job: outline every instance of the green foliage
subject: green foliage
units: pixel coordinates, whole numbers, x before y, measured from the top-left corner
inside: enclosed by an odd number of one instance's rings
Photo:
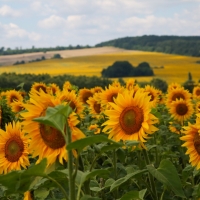
[[[46,53],[48,51],[53,51],[68,50],[77,49],[92,48],[88,45],[84,46],[76,45],[78,46],[73,46],[69,45],[68,47],[61,46],[45,48],[37,48],[33,47],[30,49],[21,49],[17,48],[13,49],[9,48],[6,49],[3,47],[0,48],[0,55],[9,55],[18,54],[29,53],[38,52],[42,52]]]
[[[159,181],[164,184],[172,190],[177,196],[185,198],[185,195],[183,190],[182,187],[181,181],[179,177],[178,173],[174,165],[170,161],[166,159],[167,160],[162,160],[158,169],[155,169],[152,165],[148,165],[147,168],[150,173]]]
[[[157,78],[153,78],[150,82],[150,86],[151,85],[165,93],[167,90],[168,86],[167,82],[161,79]]]
[[[133,67],[128,61],[117,61],[113,63],[114,64],[110,66],[105,69],[103,69],[101,73],[102,75],[102,77],[107,77],[111,78],[120,77],[127,77],[148,76],[152,76],[154,75],[153,71],[150,66],[147,62],[143,62],[138,65],[137,67]]]
[[[188,90],[188,91],[192,93],[194,87],[196,86],[195,81],[192,80],[192,75],[189,71],[188,76],[188,80],[183,83],[183,87]]]
[[[0,98],[0,128],[4,130],[5,130],[5,125],[10,122],[12,122],[15,118],[15,116],[11,109],[9,105],[7,105],[7,102],[5,98]]]
[[[53,54],[55,55],[51,58],[54,59],[61,59],[62,58],[60,54]]]
[[[198,36],[165,36],[147,35],[143,35],[145,36],[130,37],[126,37],[112,40],[100,43],[94,46],[98,47],[107,46],[111,46],[128,49],[131,50],[136,50],[149,51],[162,52],[170,54],[176,54],[194,56],[200,56],[200,50],[199,52],[200,46],[200,37]]]
[[[96,86],[105,87],[112,83],[112,81],[106,78],[102,78],[95,76],[90,77],[84,76],[79,76],[65,75],[67,74],[55,76],[51,76],[48,74],[38,74],[40,75],[32,74],[25,74],[7,73],[3,73],[1,74],[0,75],[0,84],[1,90],[6,90],[4,89],[11,88],[16,89],[16,86],[22,83],[24,83],[24,89],[26,92],[30,91],[31,87],[34,82],[42,82],[46,84],[54,83],[58,85],[61,89],[62,88],[65,81],[69,81],[72,85],[76,85],[79,89],[86,87],[87,88],[92,88]]]

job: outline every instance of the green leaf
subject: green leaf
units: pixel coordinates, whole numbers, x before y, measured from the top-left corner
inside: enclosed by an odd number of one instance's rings
[[[42,176],[42,177],[46,175],[44,172],[46,167],[47,161],[48,160],[44,159],[37,165],[34,165],[32,166],[26,170],[17,171],[13,171],[7,174],[0,176],[0,184],[4,186],[6,189],[6,194],[13,194],[22,193],[28,190],[30,186],[34,181],[37,176]]]
[[[112,184],[110,188],[110,192],[116,189],[121,185],[123,184],[130,179],[136,175],[141,174],[145,172],[147,172],[147,170],[145,169],[143,170],[137,170],[134,172],[125,176],[126,177],[121,178],[117,180]]]
[[[184,192],[182,188],[181,181],[178,174],[176,169],[174,165],[168,160],[162,160],[158,169],[155,169],[154,166],[150,165],[147,165],[147,168],[150,173],[159,181],[170,188],[177,196],[184,198],[186,198]]]
[[[49,194],[50,191],[46,188],[41,188],[43,189],[38,189],[34,191],[34,197],[37,198],[42,199],[42,200],[46,198]]]
[[[66,105],[61,104],[54,107],[48,107],[46,111],[46,115],[44,116],[33,119],[33,121],[36,121],[43,124],[48,125],[58,130],[62,133],[64,134],[65,124],[66,126],[67,120],[67,119],[69,115],[72,111],[71,107],[68,104]]]
[[[89,195],[85,195],[79,200],[102,200],[102,199],[97,197],[93,197]]]
[[[141,142],[133,140],[131,141],[132,140],[127,140],[126,142],[125,140],[125,145],[129,147],[136,146]]]
[[[110,172],[108,170],[100,169],[96,169],[90,172],[83,172],[83,174],[82,174],[80,183],[81,185],[86,181],[91,178],[96,177],[94,176],[99,176],[108,175]]]
[[[31,167],[24,171],[23,172],[20,177],[20,180],[18,188],[19,191],[24,191],[29,190],[33,182],[35,182],[35,178],[39,176],[40,177],[46,177],[46,175],[45,171],[47,163],[47,159],[45,159],[47,158],[43,159],[40,163],[36,165],[32,165]]]
[[[124,163],[126,158],[125,152],[124,149],[120,148],[118,150],[117,148],[116,154],[121,163]]]
[[[104,146],[100,149],[100,152],[103,153],[107,151],[113,150],[118,148],[122,146],[122,144],[118,143],[115,143],[111,144]]]
[[[120,200],[144,200],[144,196],[147,190],[148,189],[143,189],[145,190],[137,191],[131,191],[122,196]]]
[[[101,135],[94,135],[96,136],[91,136],[78,140],[75,141],[67,145],[67,150],[70,150],[75,149],[79,151],[77,152],[81,152],[85,147],[96,143],[107,142],[111,143],[116,144],[117,147],[118,143],[114,142],[114,141],[109,139],[105,136]]]

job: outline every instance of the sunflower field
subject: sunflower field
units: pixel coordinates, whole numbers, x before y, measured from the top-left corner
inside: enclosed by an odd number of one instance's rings
[[[196,85],[191,93],[178,83],[172,83],[168,85],[168,91],[164,93],[149,84],[141,88],[134,79],[128,79],[124,85],[115,80],[105,88],[97,86],[90,89],[86,88],[80,89],[66,80],[61,89],[55,83],[47,84],[40,82],[35,82],[28,93],[24,92],[23,87],[18,90],[8,90],[0,93],[0,199],[11,200],[56,200],[169,200],[200,200],[200,85]]]

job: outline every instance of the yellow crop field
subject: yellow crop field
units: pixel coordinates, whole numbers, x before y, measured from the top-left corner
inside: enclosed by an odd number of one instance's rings
[[[103,68],[107,68],[110,64],[111,65],[116,61],[122,61],[126,60],[130,62],[133,66],[137,66],[140,62],[148,62],[153,69],[156,78],[160,78],[167,81],[168,83],[175,82],[181,83],[185,82],[188,78],[188,73],[191,73],[194,81],[197,82],[200,78],[200,64],[196,63],[200,60],[200,58],[194,57],[176,55],[160,53],[151,52],[133,51],[124,51],[126,52],[104,54],[87,56],[74,57],[61,59],[51,59],[38,62],[29,63],[21,65],[5,66],[0,66],[0,73],[7,72],[14,72],[18,74],[23,74],[27,73],[40,74],[47,73],[51,75],[60,75],[64,74],[79,75],[94,76],[92,75],[101,76],[101,72]],[[136,80],[141,81],[149,81],[154,77],[135,77]]]

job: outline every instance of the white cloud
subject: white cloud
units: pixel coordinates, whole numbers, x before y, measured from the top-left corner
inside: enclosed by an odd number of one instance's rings
[[[39,27],[49,29],[59,28],[63,27],[64,24],[65,26],[66,21],[65,19],[59,16],[55,15],[51,15],[50,17],[45,19],[38,22]]]
[[[30,4],[32,5],[30,5],[33,10],[37,11],[41,9],[42,7],[42,3],[39,1],[35,1]]]
[[[13,9],[9,6],[7,5],[3,5],[5,6],[0,7],[0,15],[4,17],[17,17],[21,15],[20,12]]]
[[[28,38],[29,40],[36,41],[40,40],[41,36],[37,33],[33,32],[29,32],[23,29],[22,29],[15,24],[12,23],[8,24],[1,24],[0,22],[0,28],[2,35],[1,34],[1,39],[7,41],[5,40],[14,39],[26,39]]]

